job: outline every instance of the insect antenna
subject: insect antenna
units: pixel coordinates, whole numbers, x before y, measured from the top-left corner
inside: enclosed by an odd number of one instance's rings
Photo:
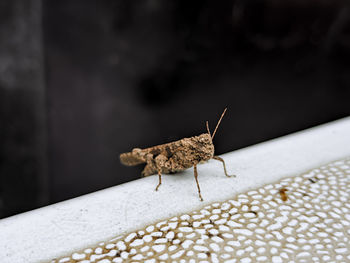
[[[206,121],[206,126],[208,134],[211,136],[211,135],[209,127],[208,121]]]
[[[227,108],[225,108],[216,126],[212,136],[210,137],[213,139],[218,128],[224,115],[226,112]],[[208,130],[208,125],[207,128]]]

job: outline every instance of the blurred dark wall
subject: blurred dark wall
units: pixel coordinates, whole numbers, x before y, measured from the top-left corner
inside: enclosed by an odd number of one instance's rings
[[[45,60],[45,84],[47,124],[41,131],[23,130],[26,138],[48,133],[48,138],[42,137],[47,144],[48,155],[28,162],[44,165],[47,156],[48,173],[46,178],[34,172],[44,182],[48,179],[50,203],[55,202],[139,178],[142,167],[133,168],[120,166],[118,155],[135,147],[146,147],[205,132],[205,121],[209,119],[212,129],[224,107],[229,109],[215,139],[216,152],[220,154],[350,115],[350,79],[349,69],[350,41],[350,9],[346,1],[279,1],[265,0],[243,1],[239,0],[211,1],[110,0],[98,1],[58,1],[48,0],[42,2],[43,25],[35,28],[37,42],[32,40],[31,44],[42,52],[36,53],[27,45],[22,44],[43,66],[41,54]],[[35,19],[41,19],[41,1],[29,1],[38,8],[38,12],[33,11]],[[45,85],[26,81],[29,89],[42,89]],[[15,110],[25,106],[12,104],[4,107],[5,111]],[[7,53],[22,66],[21,57],[16,53]],[[7,114],[13,119],[20,120],[20,113],[15,112]],[[1,188],[9,191],[18,187],[13,183]],[[42,92],[30,99],[42,101]],[[43,117],[39,116],[28,120],[32,124]],[[13,174],[25,176],[19,167]],[[20,14],[13,14],[7,19],[19,19]],[[13,145],[12,149],[16,155],[20,146]],[[43,32],[43,46],[39,40],[41,28]],[[2,115],[1,125],[9,126]],[[38,68],[37,73],[41,80],[42,68]],[[23,81],[22,75],[16,75],[17,81]],[[8,36],[0,33],[1,42]],[[39,202],[32,201],[33,206],[40,206]],[[10,177],[1,171],[1,177]],[[24,98],[30,96],[22,92]],[[8,90],[1,87],[0,92]],[[9,27],[5,23],[1,28]],[[29,209],[22,206],[22,211]],[[12,139],[21,144],[20,140]]]
[[[47,145],[46,104],[44,78],[41,12],[41,0],[22,1],[18,0],[0,2],[0,218],[35,208],[49,203],[47,164]]]

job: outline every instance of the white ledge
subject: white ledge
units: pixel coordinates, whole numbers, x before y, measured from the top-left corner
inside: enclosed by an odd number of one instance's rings
[[[198,167],[199,179],[204,202],[199,201],[192,169],[175,175],[164,175],[162,184],[157,192],[153,191],[159,179],[155,176],[148,177],[42,208],[8,218],[0,220],[0,254],[1,262],[36,262],[49,261],[54,258],[63,256],[114,237],[166,218],[198,209],[207,204],[228,199],[239,193],[270,183],[277,181],[282,178],[299,174],[307,170],[335,160],[350,156],[350,117],[337,121],[226,154],[222,156],[226,161],[228,172],[236,174],[237,178],[228,178],[224,175],[221,163],[213,160]]]

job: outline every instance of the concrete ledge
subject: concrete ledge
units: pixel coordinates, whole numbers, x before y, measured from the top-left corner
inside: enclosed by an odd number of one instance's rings
[[[153,191],[158,181],[156,176],[144,178],[87,195],[5,219],[0,220],[0,254],[1,262],[34,262],[47,261],[70,253],[112,238],[119,235],[141,228],[148,224],[183,213],[189,212],[216,201],[222,201],[232,197],[239,193],[291,176],[296,175],[314,167],[339,159],[350,156],[350,117],[341,120],[226,154],[222,156],[226,161],[229,173],[237,174],[237,178],[228,178],[224,175],[221,163],[214,160],[199,166],[198,171],[204,202],[199,202],[192,168],[180,174],[163,176],[163,183],[158,192]]]

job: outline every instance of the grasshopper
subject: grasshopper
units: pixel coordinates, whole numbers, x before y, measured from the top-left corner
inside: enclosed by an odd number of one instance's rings
[[[119,158],[124,165],[132,166],[144,163],[147,164],[142,172],[142,176],[148,176],[158,174],[159,180],[155,190],[157,191],[162,182],[161,177],[162,173],[166,174],[170,174],[185,170],[193,166],[194,170],[194,175],[198,190],[198,194],[201,201],[203,200],[198,180],[197,164],[213,159],[222,162],[225,175],[229,177],[236,175],[228,175],[227,173],[225,161],[220,157],[214,155],[214,150],[213,139],[223,117],[226,112],[227,108],[225,108],[218,122],[212,135],[210,133],[208,121],[206,121],[207,132],[200,135],[191,137],[168,143],[151,147],[145,149],[135,148],[130,152],[122,153]]]

